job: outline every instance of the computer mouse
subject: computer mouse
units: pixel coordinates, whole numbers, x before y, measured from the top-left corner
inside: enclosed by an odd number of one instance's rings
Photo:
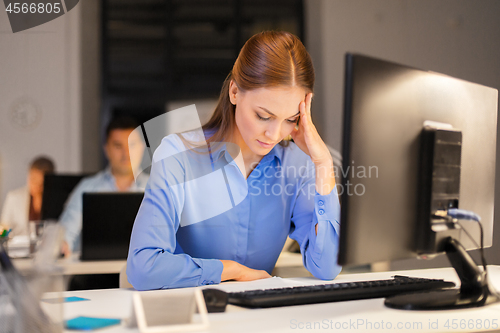
[[[227,293],[223,291],[218,289],[209,288],[202,290],[208,312],[211,313],[221,312],[225,312],[225,309],[228,302],[228,297]]]

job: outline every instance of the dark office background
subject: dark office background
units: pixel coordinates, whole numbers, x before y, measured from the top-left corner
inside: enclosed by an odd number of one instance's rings
[[[248,38],[259,31],[272,29],[289,31],[304,38],[303,0],[115,0],[101,0],[101,79],[102,89],[101,126],[113,115],[125,114],[134,116],[142,122],[166,112],[165,107],[170,102],[178,100],[190,100],[207,98],[216,99],[221,89],[221,84],[231,69],[240,49]]]

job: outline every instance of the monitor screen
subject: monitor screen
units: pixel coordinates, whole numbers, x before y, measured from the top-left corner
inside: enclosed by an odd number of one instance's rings
[[[342,203],[339,263],[343,265],[355,265],[415,257],[420,253],[417,247],[417,216],[420,208],[418,195],[422,192],[422,182],[419,176],[421,153],[421,137],[424,123],[445,124],[461,135],[461,159],[459,179],[458,208],[473,211],[481,216],[485,234],[485,246],[492,245],[494,199],[498,93],[495,89],[436,73],[422,70],[360,55],[348,54],[346,58],[344,116],[342,183],[340,187]],[[463,220],[462,225],[479,245],[479,229],[475,222]],[[478,247],[460,229],[455,237],[467,250]]]
[[[41,216],[42,220],[58,220],[63,210],[65,204],[69,196],[78,183],[89,174],[46,174],[44,177],[44,189],[42,201]]]

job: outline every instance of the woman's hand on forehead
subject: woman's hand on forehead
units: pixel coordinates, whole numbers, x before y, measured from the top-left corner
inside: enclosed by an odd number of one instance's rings
[[[300,149],[310,156],[315,165],[331,162],[331,155],[326,145],[320,136],[312,121],[311,114],[311,105],[313,93],[308,93],[305,98],[305,100],[301,102],[299,106],[300,118],[297,127],[292,131],[291,135],[294,141]]]

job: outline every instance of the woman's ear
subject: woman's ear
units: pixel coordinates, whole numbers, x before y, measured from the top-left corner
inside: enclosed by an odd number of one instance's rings
[[[238,92],[238,87],[233,79],[232,81],[231,79],[229,86],[229,96],[231,104],[236,105]]]

